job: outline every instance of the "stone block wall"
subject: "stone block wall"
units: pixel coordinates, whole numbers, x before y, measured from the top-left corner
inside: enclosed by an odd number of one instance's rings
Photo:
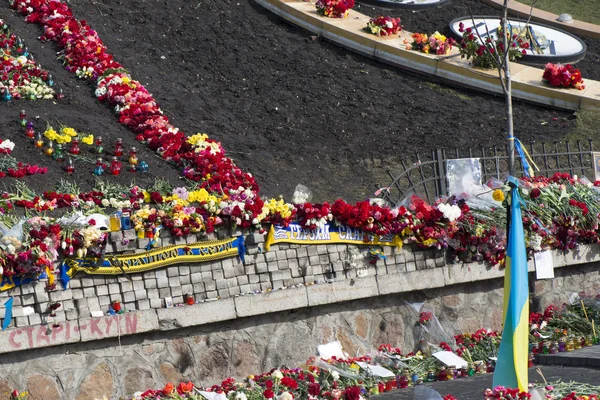
[[[0,292],[0,303],[9,297],[14,297],[13,326],[22,327],[46,323],[49,302],[60,302],[61,306],[56,313],[54,320],[58,322],[90,317],[92,311],[107,311],[112,300],[119,300],[127,311],[137,310],[160,309],[165,307],[165,298],[170,297],[175,305],[183,303],[185,294],[192,294],[198,302],[276,290],[286,287],[301,286],[353,279],[362,276],[382,276],[445,266],[445,252],[435,250],[421,250],[409,245],[399,250],[391,247],[383,247],[386,258],[370,264],[369,246],[357,246],[340,244],[307,246],[291,244],[273,244],[268,252],[264,251],[265,235],[254,233],[246,236],[246,254],[244,263],[237,257],[202,263],[185,265],[180,264],[142,273],[113,276],[87,275],[80,273],[71,279],[68,290],[60,288],[49,293],[45,291],[46,281],[41,281]],[[133,230],[110,233],[108,252],[121,254],[145,251],[149,239],[137,239]],[[220,236],[224,238],[228,236],[224,231],[217,235],[184,238],[176,238],[163,233],[159,239],[161,247],[176,244],[193,243],[204,240],[213,240]],[[0,318],[4,318],[3,307],[0,311]]]

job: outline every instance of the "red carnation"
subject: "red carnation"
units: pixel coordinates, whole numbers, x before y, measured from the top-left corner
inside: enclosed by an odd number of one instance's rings
[[[308,393],[311,395],[316,397],[319,396],[321,389],[319,384],[317,383],[310,383],[308,387]]]
[[[274,393],[273,390],[269,389],[266,389],[263,393],[264,397],[270,399],[274,397]]]
[[[530,193],[530,197],[531,199],[535,199],[539,197],[541,194],[541,190],[538,188],[533,188]]]

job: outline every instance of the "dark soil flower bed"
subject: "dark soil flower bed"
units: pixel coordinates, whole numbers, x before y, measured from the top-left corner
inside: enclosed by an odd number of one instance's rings
[[[303,183],[311,188],[317,200],[333,200],[339,196],[350,202],[367,197],[380,185],[389,183],[385,168],[397,171],[400,159],[442,147],[488,146],[505,143],[503,99],[457,89],[449,89],[425,78],[394,69],[339,48],[286,23],[251,0],[154,1],[146,0],[115,1],[103,0],[90,4],[71,3],[75,15],[96,29],[111,53],[152,93],[171,122],[189,135],[202,131],[220,142],[239,166],[255,175],[263,195],[274,196],[282,194],[289,200],[296,184]],[[27,24],[4,1],[0,6],[0,15],[24,40],[35,57],[54,77],[57,87],[63,90],[66,99],[57,101],[15,101],[0,104],[1,135],[17,143],[12,155],[20,161],[49,167],[48,174],[25,177],[25,183],[39,191],[50,189],[61,179],[75,179],[85,191],[93,185],[92,164],[76,162],[76,172],[71,178],[63,172],[62,166],[42,154],[24,135],[18,121],[19,110],[26,109],[28,116],[38,115],[58,128],[59,123],[104,138],[106,148],[111,149],[118,137],[124,138],[126,150],[137,144],[139,158],[149,163],[149,174],[123,174],[105,179],[127,183],[133,178],[142,186],[158,176],[177,182],[180,172],[136,142],[133,134],[118,122],[112,110],[95,99],[93,89],[64,69],[56,57],[56,45],[38,41],[39,27]],[[576,129],[571,113],[517,102],[515,106],[515,131],[523,142],[560,140]],[[445,31],[449,20],[469,13],[466,4],[472,3],[473,13],[489,13],[493,11],[475,1],[453,0],[449,6],[417,13],[396,11],[389,14],[400,17],[406,30],[424,32]],[[578,65],[584,78],[594,78],[591,65],[598,60],[599,47],[596,41],[588,41],[588,57]],[[374,15],[389,13],[357,5],[357,10]],[[11,178],[4,178],[2,182],[10,186]],[[95,155],[83,154],[92,161]]]

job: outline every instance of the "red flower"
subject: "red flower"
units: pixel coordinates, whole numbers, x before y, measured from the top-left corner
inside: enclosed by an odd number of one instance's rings
[[[263,393],[264,397],[269,399],[273,398],[275,394],[274,393],[272,389],[266,389]]]
[[[178,386],[177,387],[177,391],[181,396],[181,394],[190,393],[192,392],[194,388],[194,384],[191,382],[183,383],[185,382],[180,382]]]
[[[343,398],[347,400],[359,400],[360,396],[361,390],[359,386],[352,386],[343,391]]]
[[[298,383],[293,378],[287,377],[283,377],[281,380],[281,384],[291,389],[297,389],[298,387]]]
[[[311,395],[316,397],[319,396],[321,389],[319,384],[317,383],[312,383],[308,385],[308,393]]]

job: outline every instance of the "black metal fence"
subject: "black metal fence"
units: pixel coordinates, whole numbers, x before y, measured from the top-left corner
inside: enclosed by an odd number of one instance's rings
[[[446,161],[454,159],[467,158],[478,158],[481,165],[482,184],[492,178],[504,179],[508,174],[508,144],[504,147],[488,147],[448,150],[434,150],[428,157],[423,157],[417,154],[412,162],[401,161],[402,171],[387,171],[392,181],[386,188],[378,187],[378,196],[395,205],[399,203],[409,195],[415,194],[432,202],[437,198],[447,194],[447,176]],[[532,144],[527,147],[528,152],[540,170],[535,171],[535,175],[551,176],[557,172],[566,172],[572,175],[586,176],[593,182],[595,170],[592,141],[588,140],[587,144],[578,141],[574,144],[567,142],[539,143]],[[515,156],[515,174],[522,177],[523,169],[520,158]]]

